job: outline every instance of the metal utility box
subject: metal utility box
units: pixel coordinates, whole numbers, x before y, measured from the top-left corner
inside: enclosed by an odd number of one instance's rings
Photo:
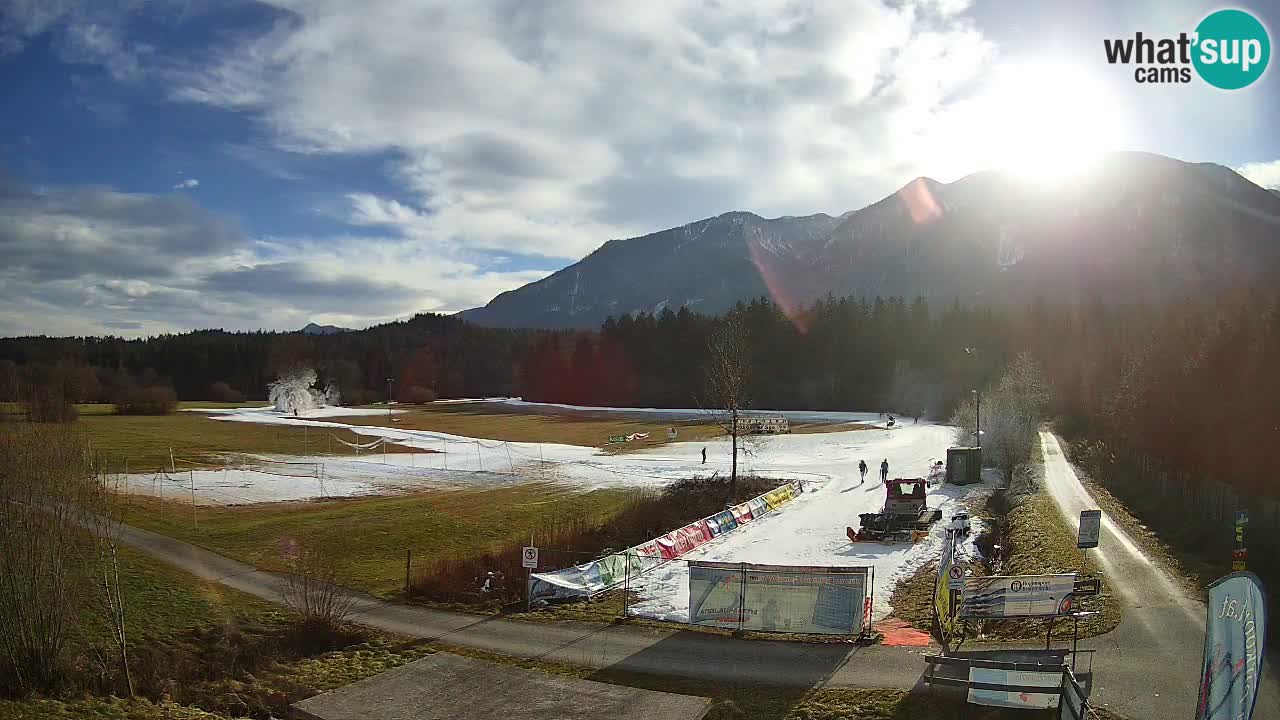
[[[946,480],[947,484],[963,485],[981,483],[981,448],[951,448],[947,449],[946,470]]]

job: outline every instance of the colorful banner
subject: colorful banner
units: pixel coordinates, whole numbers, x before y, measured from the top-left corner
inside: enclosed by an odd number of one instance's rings
[[[1218,580],[1208,588],[1207,616],[1201,680],[1195,718],[1199,720],[1248,720],[1252,717],[1262,673],[1266,628],[1266,600],[1259,578],[1251,572],[1235,572]]]
[[[627,575],[625,556],[631,556],[630,576],[634,577],[663,563],[680,557],[691,550],[769,511],[765,496],[772,495],[783,503],[799,495],[797,485],[789,483],[784,486],[737,506],[673,531],[623,552],[593,561],[583,565],[547,573],[536,573],[531,576],[529,593],[531,601],[590,596],[623,582]]]
[[[960,593],[953,590],[952,569],[960,567],[954,564],[954,551],[955,539],[953,533],[947,533],[944,539],[935,585],[934,604],[934,613],[937,623],[938,641],[947,648],[947,640],[958,634],[960,621],[956,613]]]
[[[959,616],[963,618],[1047,617],[1070,613],[1074,603],[1073,593],[1076,574],[1044,575],[968,577],[965,581]]]
[[[693,624],[768,632],[852,635],[863,631],[865,617],[864,609],[869,589],[869,569],[865,567],[817,567],[740,564],[691,561],[689,565],[689,623]]]

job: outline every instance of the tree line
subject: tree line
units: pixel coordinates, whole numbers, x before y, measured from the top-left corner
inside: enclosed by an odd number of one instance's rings
[[[869,410],[947,418],[976,390],[993,389],[1017,356],[1026,352],[1042,369],[1048,385],[1047,412],[1068,435],[1101,438],[1115,447],[1161,457],[1181,470],[1210,472],[1246,488],[1275,492],[1262,473],[1263,453],[1280,434],[1280,305],[1275,298],[1224,295],[1157,306],[1092,302],[1062,307],[1039,302],[1025,308],[999,309],[950,303],[939,309],[924,300],[825,298],[791,316],[764,298],[738,304],[727,313],[743,330],[751,373],[745,396],[754,408]],[[613,406],[695,407],[704,403],[710,338],[725,319],[683,310],[608,318],[597,331],[508,330],[478,327],[451,316],[428,314],[363,330],[322,336],[288,333],[203,331],[130,340],[109,337],[0,339],[0,400],[22,401],[24,388],[42,388],[76,402],[111,402],[130,388],[170,387],[180,400],[265,400],[268,383],[289,367],[314,367],[322,384],[335,383],[348,405],[382,401],[389,395],[405,403],[452,397],[519,396],[536,401]]]

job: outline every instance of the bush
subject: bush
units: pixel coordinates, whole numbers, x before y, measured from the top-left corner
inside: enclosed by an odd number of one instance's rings
[[[765,493],[781,485],[783,481],[749,476],[739,476],[733,495],[729,493],[730,479],[718,477],[683,480],[669,485],[660,492],[640,491],[616,514],[602,521],[580,517],[539,531],[538,544],[546,550],[546,562],[562,567],[633,546],[723,510],[727,504],[737,504]],[[413,595],[437,601],[501,605],[523,599],[525,590],[521,560],[522,543],[515,543],[491,553],[469,557],[442,557],[413,579]],[[480,585],[488,572],[494,572],[499,584],[491,593],[480,593]]]
[[[39,423],[69,423],[75,421],[78,416],[78,411],[74,404],[60,394],[51,392],[37,394],[24,403],[25,415],[29,421]]]
[[[239,403],[244,402],[245,398],[241,392],[231,387],[227,382],[221,381],[212,384],[207,392],[210,400],[218,402],[233,403]]]
[[[175,391],[171,387],[158,385],[140,389],[134,388],[120,393],[115,402],[118,414],[126,415],[164,415],[171,414],[176,409],[177,399]]]
[[[436,394],[432,389],[417,385],[413,385],[402,391],[399,402],[413,404],[422,404],[435,401],[437,397]]]
[[[358,388],[344,389],[343,398],[343,406],[356,406],[369,404],[375,401],[376,397],[374,393],[366,389]]]

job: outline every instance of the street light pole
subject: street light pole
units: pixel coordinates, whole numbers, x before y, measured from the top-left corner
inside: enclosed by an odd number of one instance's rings
[[[391,409],[392,399],[392,388],[393,378],[388,376],[387,380],[388,392],[388,420],[389,424],[391,421],[392,407]]]
[[[971,391],[975,399],[976,408],[975,411],[975,432],[976,444],[979,449],[981,448],[980,412],[980,395],[976,389]]]

